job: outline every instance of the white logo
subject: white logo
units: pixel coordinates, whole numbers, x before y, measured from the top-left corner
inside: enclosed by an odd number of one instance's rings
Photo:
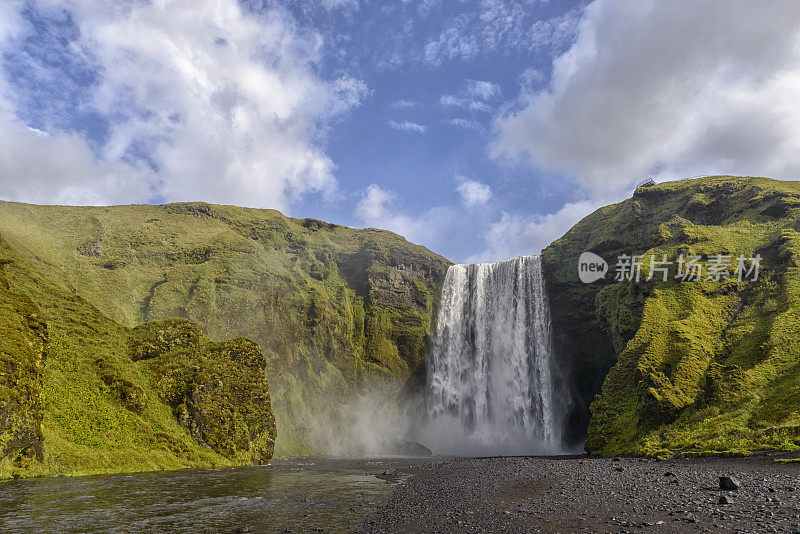
[[[603,258],[589,251],[582,253],[578,261],[578,272],[580,280],[584,283],[591,283],[604,278],[608,270],[608,264]]]

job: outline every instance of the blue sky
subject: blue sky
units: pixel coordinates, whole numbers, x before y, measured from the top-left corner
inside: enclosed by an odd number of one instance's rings
[[[336,10],[337,17],[321,5],[316,10],[292,9],[298,21],[325,30],[326,42],[335,43],[325,50],[325,71],[329,77],[351,73],[366,83],[371,93],[331,130],[328,153],[337,165],[337,177],[358,195],[373,183],[392,193],[394,205],[410,217],[423,217],[431,210],[456,210],[450,217],[458,220],[458,235],[433,236],[436,250],[461,261],[475,254],[484,226],[488,226],[502,211],[548,213],[574,197],[574,187],[553,175],[524,165],[499,163],[487,153],[495,116],[511,105],[523,86],[544,87],[553,58],[572,42],[583,2],[566,2],[558,4],[531,2],[497,3],[502,12],[489,21],[481,20],[488,8],[475,2],[397,3],[390,7],[365,4],[357,10]],[[352,218],[353,202],[329,203],[311,198],[297,207],[295,212],[352,224],[367,223],[382,226],[379,216],[367,221]],[[488,186],[490,195],[464,201],[458,186],[474,182]],[[519,16],[510,21],[495,20],[514,13]],[[339,35],[347,35],[349,39],[340,43]],[[486,43],[489,34],[497,43]],[[425,231],[411,231],[427,238]],[[439,223],[434,216],[429,224]]]
[[[752,174],[791,179],[799,173],[800,7],[789,0],[760,7],[748,1],[714,2],[635,0],[556,1],[532,0],[317,1],[237,0],[127,0],[111,3],[94,0],[8,0],[0,18],[0,198],[34,203],[107,204],[196,200],[280,209],[290,215],[393,230],[456,261],[493,261],[536,252],[598,206],[625,198],[640,178],[671,179],[711,173]]]

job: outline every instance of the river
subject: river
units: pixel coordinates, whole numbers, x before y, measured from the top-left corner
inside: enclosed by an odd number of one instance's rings
[[[0,481],[0,531],[7,532],[221,532],[350,532],[359,530],[365,517],[386,502],[394,485],[376,477],[380,473],[432,460],[391,458],[387,459],[310,459],[286,461],[275,460],[269,466],[92,476]]]

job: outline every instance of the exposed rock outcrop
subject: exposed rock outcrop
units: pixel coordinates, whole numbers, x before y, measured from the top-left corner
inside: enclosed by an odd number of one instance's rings
[[[206,339],[194,324],[184,320],[167,320],[154,323],[147,323],[133,330],[132,345],[135,354],[147,353],[150,359],[148,363],[153,373],[154,387],[163,401],[171,407],[179,424],[188,429],[195,439],[220,454],[231,459],[244,458],[255,464],[266,464],[272,458],[276,434],[276,426],[265,372],[266,360],[258,345],[245,338],[216,343]]]

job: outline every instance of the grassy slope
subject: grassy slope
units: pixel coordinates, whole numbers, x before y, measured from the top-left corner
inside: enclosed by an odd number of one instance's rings
[[[436,298],[448,261],[389,232],[345,228],[316,221],[287,218],[275,211],[191,203],[160,206],[78,207],[46,207],[0,202],[0,232],[29,262],[59,286],[88,300],[107,316],[128,327],[147,321],[179,316],[197,322],[213,340],[245,335],[259,343],[268,359],[268,374],[279,427],[278,455],[290,455],[308,451],[307,444],[326,445],[313,442],[320,420],[347,421],[345,402],[368,377],[386,377],[394,389],[423,367],[425,341],[431,325]]]
[[[590,373],[578,377],[584,394],[591,395],[605,369],[613,365],[593,403],[586,449],[601,454],[666,454],[670,452],[734,454],[764,448],[796,449],[800,443],[800,206],[800,183],[757,178],[714,177],[661,184],[637,190],[633,198],[601,209],[587,217],[543,251],[555,324],[562,338],[573,338],[566,356],[585,361],[584,369],[599,370],[592,385]],[[701,255],[726,254],[752,256],[758,252],[764,257],[761,278],[756,282],[690,282],[666,281],[581,284],[577,279],[577,257],[585,250],[595,251],[613,265],[618,254],[645,254],[643,275],[647,275],[650,255],[665,254],[673,261],[680,252]]]
[[[46,324],[38,307],[26,296],[12,290],[5,277],[4,269],[9,260],[0,256],[0,458],[19,453],[29,459],[43,459],[41,425],[43,415],[41,401],[42,380],[40,371],[46,361],[48,335]]]
[[[28,381],[37,385],[31,397],[25,400],[26,420],[40,423],[43,442],[31,447],[17,446],[0,455],[0,478],[20,474],[24,476],[78,474],[236,465],[267,460],[249,451],[218,447],[208,437],[178,424],[173,407],[164,402],[165,395],[155,378],[163,375],[152,360],[131,361],[131,348],[149,342],[163,333],[161,325],[149,323],[150,337],[129,329],[109,319],[84,299],[52,283],[0,236],[1,288],[5,303],[23,302],[9,313],[0,309],[0,331],[5,332],[19,325],[21,319],[36,320],[36,329],[45,346],[46,361],[36,361],[36,374],[29,374]],[[246,339],[214,344],[198,333],[196,347],[168,346],[152,356],[180,368],[181,357],[193,360],[204,359],[207,365],[225,366],[241,355],[250,355]],[[262,356],[257,371],[248,373],[248,385],[253,389],[266,388],[263,372],[265,361]],[[0,353],[24,364],[26,352],[18,347],[6,351],[9,338],[4,335]],[[269,399],[265,389],[267,404],[259,407],[260,418],[270,422]],[[274,426],[259,436],[274,440]],[[234,379],[216,377],[216,384],[232,384]],[[210,447],[200,445],[192,436],[205,438]],[[232,405],[226,399],[218,399],[218,406]],[[259,442],[252,448],[260,454],[263,448]],[[206,377],[200,377],[198,384],[211,383]],[[180,353],[170,352],[171,348],[184,349]],[[5,427],[1,437],[10,435]],[[242,419],[234,415],[228,421]],[[271,444],[265,454],[271,455]]]

